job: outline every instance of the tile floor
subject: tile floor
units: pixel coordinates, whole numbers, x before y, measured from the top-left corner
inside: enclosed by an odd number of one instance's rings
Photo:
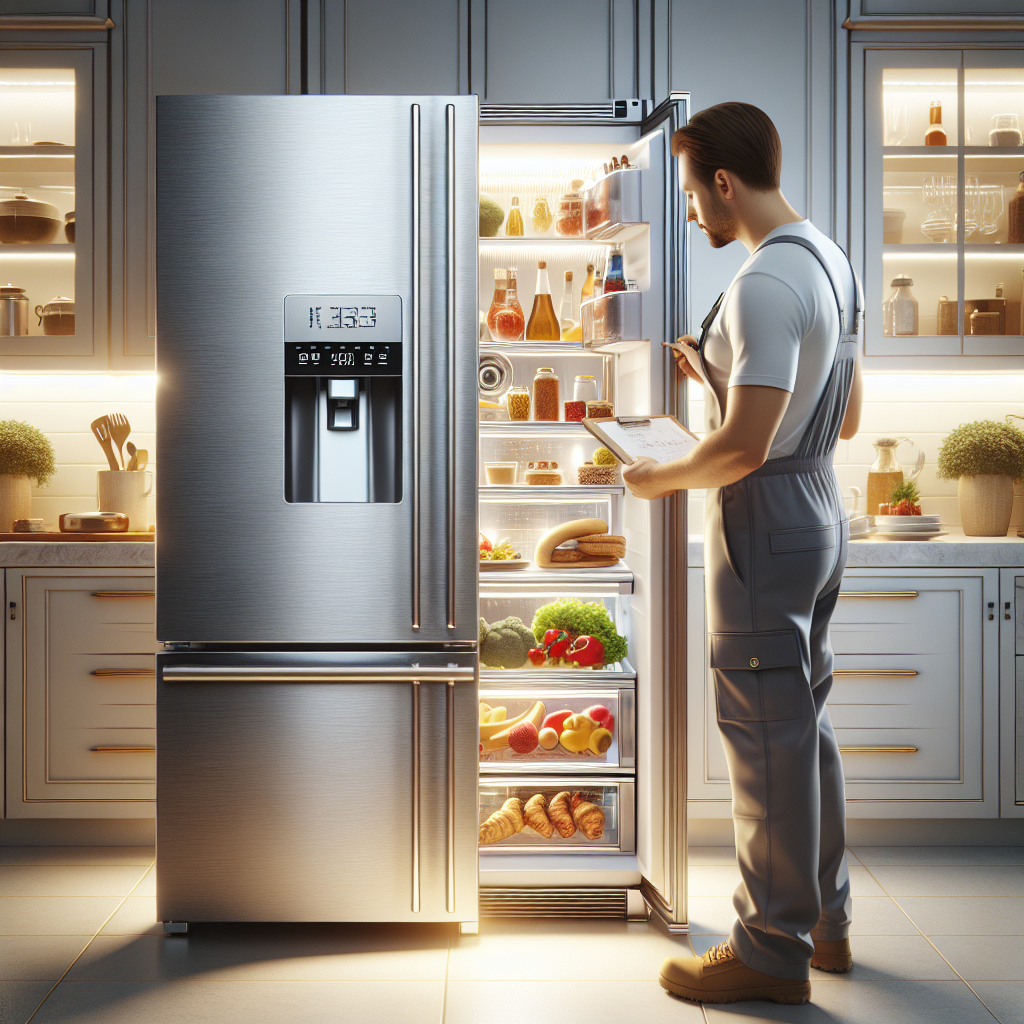
[[[798,1008],[758,1002],[703,1008],[677,1000],[657,986],[657,968],[663,956],[702,952],[723,938],[732,918],[730,895],[738,877],[731,848],[704,847],[691,850],[691,935],[671,938],[653,924],[619,921],[483,921],[479,937],[459,937],[443,926],[196,926],[188,937],[164,937],[155,920],[153,850],[146,848],[21,849],[0,847],[0,1024],[138,1024],[365,1022],[369,1024],[624,1024],[724,1024],[770,1020],[815,1024],[1024,1024],[1024,848],[854,848],[850,858],[854,900],[854,972],[844,976],[813,975],[813,1003]]]

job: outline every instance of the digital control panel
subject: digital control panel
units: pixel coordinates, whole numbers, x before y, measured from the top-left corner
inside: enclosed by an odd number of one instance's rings
[[[328,343],[285,343],[285,374],[289,376],[400,376],[402,372],[402,343],[366,343],[345,341]]]

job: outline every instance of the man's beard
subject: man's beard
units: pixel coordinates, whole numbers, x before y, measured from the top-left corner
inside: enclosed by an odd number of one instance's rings
[[[705,213],[705,219],[697,224],[705,233],[713,247],[717,248],[724,247],[736,239],[735,220],[725,202],[712,192],[709,199],[710,204]]]

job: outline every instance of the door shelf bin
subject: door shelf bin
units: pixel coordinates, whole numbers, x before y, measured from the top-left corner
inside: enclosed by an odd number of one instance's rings
[[[591,239],[611,239],[620,233],[623,228],[642,223],[641,204],[640,170],[631,168],[613,172],[598,181],[583,193],[584,207],[584,221],[587,237]]]
[[[550,801],[560,792],[579,793],[603,810],[605,817],[603,832],[599,839],[589,840],[578,829],[571,838],[562,838],[556,830],[550,838],[546,838],[528,826],[506,839],[480,848],[481,855],[486,855],[492,851],[504,854],[522,852],[578,855],[586,851],[635,853],[634,800],[634,783],[630,781],[614,781],[579,775],[557,780],[541,777],[517,778],[482,778],[479,787],[479,822],[483,822],[509,798],[518,796],[525,804],[534,794],[541,793]]]
[[[577,753],[569,751],[560,743],[550,750],[538,747],[526,754],[517,753],[507,745],[497,750],[480,752],[480,769],[483,774],[538,771],[577,774],[581,771],[633,769],[635,764],[635,691],[631,689],[585,689],[545,684],[540,680],[531,686],[521,686],[517,689],[491,689],[483,679],[479,699],[492,707],[506,707],[509,720],[531,709],[535,701],[544,702],[546,715],[565,709],[577,714],[595,705],[604,705],[614,717],[611,744],[603,754],[596,754],[588,750]],[[537,670],[536,676],[543,674],[543,670]]]
[[[601,295],[581,302],[580,312],[584,345],[604,345],[608,343],[634,341],[643,339],[642,314],[642,293],[638,291],[621,291]]]

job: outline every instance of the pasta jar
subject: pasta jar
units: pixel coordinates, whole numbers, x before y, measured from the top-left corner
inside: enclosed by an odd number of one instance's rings
[[[560,417],[560,388],[559,379],[553,368],[545,368],[541,367],[536,372],[533,385],[533,404],[534,410],[533,417],[535,421],[558,421]]]
[[[530,419],[531,397],[527,388],[520,386],[513,386],[506,392],[506,402],[510,420],[524,421]]]

